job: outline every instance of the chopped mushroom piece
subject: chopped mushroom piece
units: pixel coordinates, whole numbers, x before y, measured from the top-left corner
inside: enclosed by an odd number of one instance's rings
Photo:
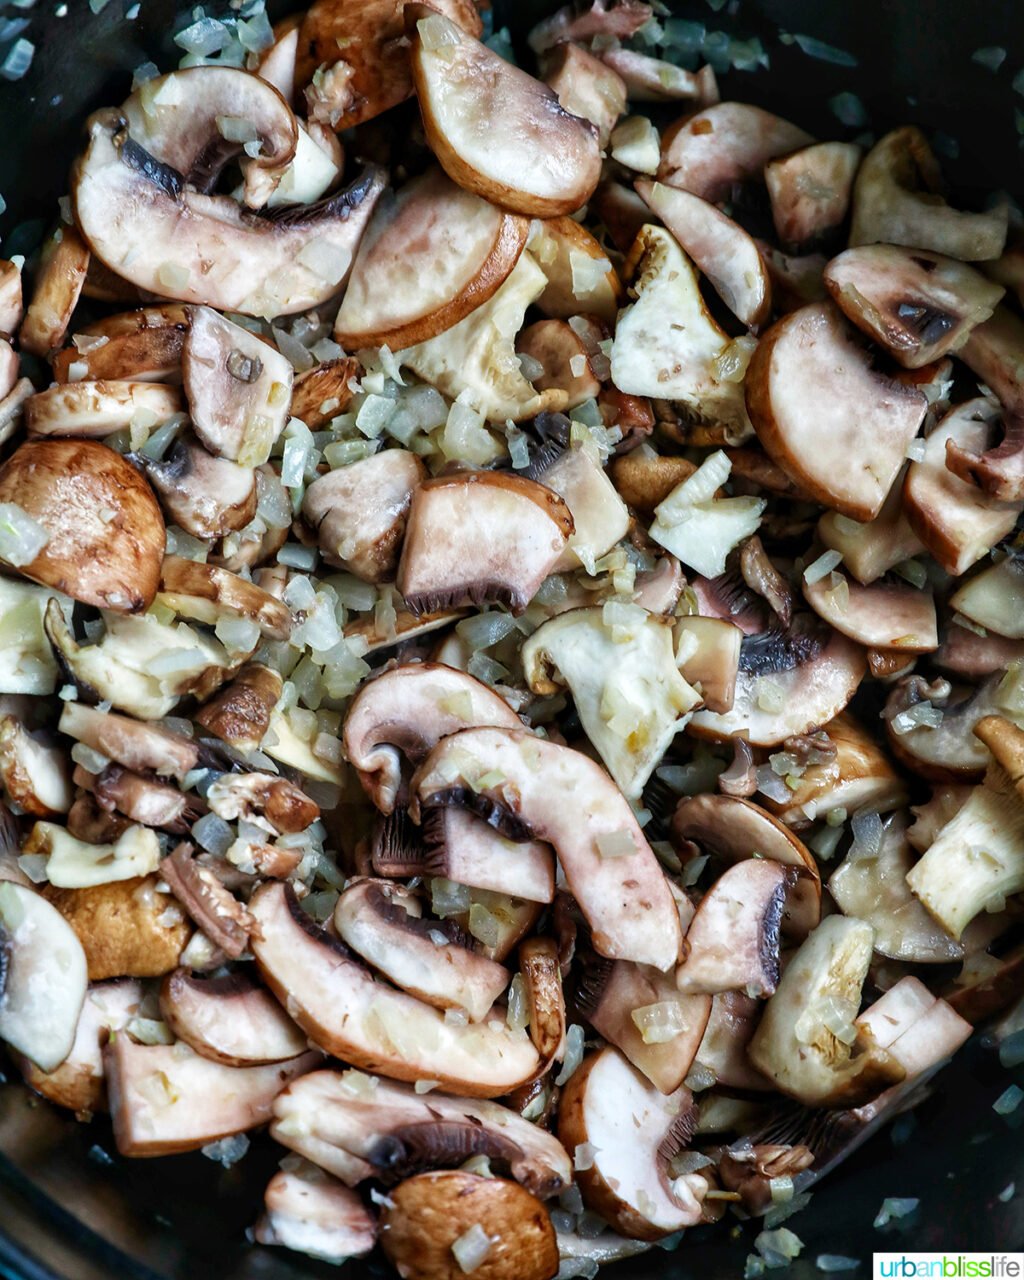
[[[68,812],[72,799],[68,763],[64,752],[32,735],[15,715],[0,715],[0,783],[9,801],[25,813],[44,818]]]
[[[1024,731],[1017,724],[1003,716],[983,716],[974,726],[974,733],[989,749],[1019,794],[1024,800]]]
[[[585,442],[582,446],[572,446],[539,471],[534,478],[560,496],[566,504],[573,521],[573,529],[566,546],[551,571],[556,573],[574,570],[581,564],[587,569],[608,552],[626,535],[629,527],[629,514],[614,485],[597,458],[596,451]]]
[[[601,390],[601,383],[595,375],[584,342],[567,322],[556,319],[545,319],[530,325],[520,333],[516,341],[516,349],[519,354],[537,362],[543,371],[533,376],[532,381],[537,390],[542,392],[552,387],[561,389],[566,395],[565,410],[570,411],[598,396]]]
[[[1003,686],[1004,673],[999,670],[975,688],[953,686],[941,679],[929,686],[919,675],[906,678],[891,693],[884,713],[890,747],[902,762],[924,777],[939,781],[959,781],[979,778],[990,759],[988,750],[973,732],[980,719],[995,714],[1021,715],[1018,711],[1005,705]]]
[[[614,325],[622,296],[622,284],[603,247],[590,232],[571,217],[561,217],[534,222],[528,247],[547,278],[547,285],[535,303],[539,310],[548,317],[575,321],[577,332],[585,317],[595,317],[609,325]]]
[[[169,855],[159,862],[160,875],[172,892],[204,934],[230,958],[238,960],[257,931],[252,915],[241,902],[232,895],[210,868],[200,865],[193,856],[193,847],[183,842]]]
[[[233,1066],[248,1066],[285,1061],[301,1055],[307,1048],[306,1038],[277,1001],[251,977],[242,971],[219,977],[200,979],[181,967],[165,978],[160,990],[160,1012],[171,1031],[202,1057]]]
[[[289,834],[303,831],[320,817],[320,808],[300,788],[286,779],[259,772],[221,774],[208,788],[205,799],[212,812],[228,821],[240,819],[261,827],[272,834]]]
[[[554,92],[560,105],[566,112],[591,122],[597,130],[600,147],[606,152],[613,128],[627,108],[627,89],[622,77],[604,60],[595,56],[580,45],[572,42],[563,42],[554,46],[542,62],[543,78]]]
[[[102,438],[132,425],[133,421],[143,417],[159,424],[183,408],[181,393],[174,388],[142,382],[107,380],[58,384],[28,397],[24,403],[24,424],[30,435]]]
[[[784,245],[800,248],[821,240],[839,229],[848,214],[854,178],[863,152],[855,143],[825,142],[802,148],[786,156],[770,160],[764,167],[764,177],[771,203],[773,220],[777,234]]]
[[[1012,552],[1005,558],[986,568],[958,587],[950,599],[950,607],[988,632],[1013,639],[1024,639],[1024,559]]]
[[[72,365],[79,371],[84,366],[84,378],[96,380],[172,381],[180,376],[181,353],[188,328],[186,309],[177,304],[162,304],[138,309],[106,318],[84,328],[81,337],[95,340],[87,343],[89,350],[80,353],[75,345],[57,353],[52,360],[55,382],[64,383],[72,381]]]
[[[166,555],[163,560],[156,602],[178,615],[211,625],[233,618],[244,619],[256,625],[262,635],[270,639],[287,640],[292,628],[291,614],[287,606],[255,584],[225,569],[173,555]]]
[[[456,883],[538,903],[548,903],[553,900],[555,888],[554,861],[550,848],[542,842],[513,843],[472,813],[458,809],[439,809],[424,823],[423,838],[426,846],[415,862],[416,871],[443,877]],[[374,851],[374,866],[380,875],[402,875],[400,860],[390,863]]]
[[[696,1051],[697,1068],[703,1067],[714,1074],[717,1085],[726,1090],[742,1090],[746,1092],[763,1092],[771,1088],[770,1082],[752,1066],[746,1051],[760,1017],[762,1006],[759,1001],[743,992],[721,992],[712,998],[711,1011],[704,1034]],[[702,1094],[699,1131],[709,1122],[707,1094]]]
[[[198,765],[200,748],[190,739],[159,725],[142,723],[130,717],[100,710],[77,701],[64,702],[58,727],[60,731],[131,770],[138,772],[149,771],[165,777],[176,777],[179,781]]]
[[[255,471],[211,454],[193,438],[175,439],[167,454],[162,459],[152,459],[143,454],[134,454],[134,459],[142,468],[168,518],[186,533],[203,540],[220,538],[249,524],[256,514],[258,497]]]
[[[302,421],[313,431],[324,428],[336,416],[346,410],[353,397],[352,386],[359,375],[361,367],[356,357],[341,357],[322,363],[296,377],[293,383],[290,414]]]
[[[818,615],[837,631],[870,648],[911,653],[931,652],[938,647],[937,621],[934,601],[931,593],[904,583],[888,582],[864,586],[834,569],[829,575],[811,582],[805,576],[802,583],[804,597]]]
[[[271,715],[281,695],[283,684],[281,675],[270,667],[257,663],[248,663],[239,670],[228,684],[200,707],[193,717],[198,724],[242,752],[250,752],[256,750],[264,738],[270,723]]]
[[[844,567],[862,584],[869,585],[897,565],[917,555],[924,550],[923,544],[911,528],[903,511],[901,484],[897,482],[890,490],[877,517],[862,524],[834,511],[827,511],[818,522],[817,534],[826,547],[841,553]]]
[[[520,975],[523,983],[530,1037],[543,1060],[564,1059],[566,1050],[566,1014],[558,945],[553,938],[536,937],[524,941],[519,948]]]
[[[628,40],[650,21],[654,14],[653,6],[640,0],[593,0],[589,6],[565,5],[534,26],[529,35],[529,43],[534,52],[541,53],[565,42],[577,41],[585,43],[597,37],[613,37],[617,40]]]
[[[92,775],[79,766],[75,771],[74,782],[93,794],[100,809],[109,813],[117,812],[135,823],[181,835],[186,833],[201,811],[202,802],[170,785],[130,772],[115,764],[109,764],[98,774]]]
[[[16,333],[21,322],[24,311],[23,296],[22,265],[12,260],[0,259],[0,332],[10,337]]]
[[[303,1162],[299,1168],[281,1169],[271,1180],[264,1195],[265,1211],[253,1230],[254,1237],[259,1244],[281,1246],[336,1265],[371,1252],[377,1237],[376,1220],[357,1195],[312,1164]]]
[[[674,622],[677,661],[684,679],[700,693],[704,708],[712,712],[721,713],[730,711],[733,707],[743,634],[739,627],[724,619],[680,615]]]
[[[44,249],[32,296],[19,329],[19,342],[24,351],[45,358],[64,341],[67,329],[80,296],[89,262],[89,248],[75,227],[62,224],[49,240]]]
[[[692,100],[701,108],[711,106],[720,100],[714,68],[707,64],[694,73],[670,62],[631,50],[619,48],[610,48],[601,51],[601,59],[606,66],[616,71],[625,83],[629,99],[634,102],[685,100]]]

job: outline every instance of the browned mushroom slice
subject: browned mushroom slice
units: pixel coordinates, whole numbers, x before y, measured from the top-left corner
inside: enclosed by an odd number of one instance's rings
[[[424,917],[419,899],[402,885],[386,881],[361,880],[351,884],[339,897],[332,920],[339,937],[364,961],[402,990],[439,1009],[463,1009],[474,1023],[484,1020],[509,983],[508,970],[469,949],[470,938],[448,923]]]
[[[586,202],[600,178],[601,156],[596,127],[563,109],[552,89],[507,62],[442,15],[424,5],[407,5],[403,13],[412,45],[411,66],[428,143],[448,175],[461,186],[508,209],[531,216],[552,217],[574,211]]]
[[[694,474],[696,466],[685,458],[637,450],[612,460],[609,466],[609,473],[621,498],[630,507],[647,516],[652,516],[655,508],[680,484]]]
[[[974,688],[952,686],[942,680],[930,687],[919,677],[910,677],[895,688],[889,697],[884,714],[890,746],[899,760],[924,777],[937,781],[963,781],[979,778],[992,757],[974,733],[974,728],[982,717],[1007,713],[1000,696],[1005,672],[999,671]],[[918,712],[914,709],[923,703],[929,704]]]
[[[653,17],[654,9],[642,0],[593,0],[588,6],[565,5],[533,27],[529,35],[529,43],[534,52],[540,54],[553,47],[571,41],[578,41],[585,44],[597,37],[613,37],[617,40],[626,40],[634,35]]]
[[[83,602],[116,611],[136,613],[146,609],[154,600],[165,543],[163,516],[148,485],[122,456],[95,441],[51,439],[25,442],[0,468],[0,501],[16,504],[45,531],[46,542],[35,556],[17,566],[19,573]]]
[[[225,569],[173,555],[166,555],[161,570],[157,602],[179,615],[212,625],[225,618],[236,618],[251,621],[265,637],[286,641],[291,633],[292,619],[288,607],[260,587]]]
[[[299,787],[286,779],[264,773],[252,772],[240,774],[223,774],[212,783],[205,796],[211,811],[227,821],[241,819],[263,828],[274,835],[302,832],[321,815],[319,808]]]
[[[460,809],[442,809],[436,811],[423,829],[427,847],[422,865],[424,870],[457,883],[539,903],[552,902],[554,895],[554,864],[550,848],[541,842],[515,843],[506,839],[475,815]]]
[[[24,404],[25,430],[34,435],[101,438],[132,425],[133,420],[145,419],[154,425],[181,411],[183,404],[180,392],[174,388],[140,382],[102,381],[81,381],[68,384],[58,384],[29,397]]]
[[[712,1005],[711,996],[680,994],[673,974],[621,960],[597,960],[585,962],[575,993],[576,1005],[597,1032],[617,1048],[663,1094],[672,1094],[681,1086],[692,1065],[705,1032]]]
[[[464,472],[425,481],[414,493],[398,573],[398,587],[411,612],[418,614],[468,603],[503,603],[517,613],[523,611],[560,556],[573,530],[573,519],[565,502],[547,487],[514,474],[490,472]]]
[[[250,1066],[285,1061],[301,1055],[307,1049],[306,1038],[273,997],[252,978],[242,971],[215,978],[196,978],[188,970],[179,968],[165,978],[160,991],[160,1009],[162,1017],[176,1037],[186,1043],[202,1057],[231,1066]]]
[[[0,402],[0,445],[6,444],[21,426],[23,405],[35,391],[34,385],[29,378],[19,378],[4,398]]]
[[[614,1228],[633,1238],[655,1240],[700,1221],[708,1183],[698,1173],[671,1177],[668,1162],[686,1146],[697,1122],[691,1092],[683,1086],[667,1096],[660,1093],[613,1048],[605,1048],[584,1060],[563,1091],[559,1109],[558,1136],[569,1151],[586,1144],[593,1155],[593,1165],[577,1172],[577,1182],[588,1207],[602,1215]]]
[[[696,1063],[714,1074],[717,1086],[727,1090],[742,1090],[746,1092],[761,1092],[771,1089],[771,1083],[750,1064],[746,1049],[760,1019],[762,1004],[742,991],[717,993],[713,998],[710,1015],[696,1054]],[[704,1094],[701,1103],[701,1129],[706,1122]]]
[[[849,208],[854,178],[863,153],[857,144],[832,141],[802,148],[787,156],[771,160],[764,166],[764,178],[771,202],[773,220],[777,234],[784,245],[801,247],[819,240],[837,230],[845,220]]]
[[[409,995],[377,982],[335,938],[312,925],[299,906],[290,886],[269,882],[258,889],[249,903],[261,936],[252,938],[252,949],[265,980],[298,1023],[318,1046],[354,1065],[401,1080],[435,1079],[452,1091],[483,1097],[501,1096],[533,1076],[539,1066],[538,1054],[524,1033],[513,1035],[503,1020],[462,1024],[447,1020],[441,1012]]]
[[[903,127],[884,136],[862,161],[854,187],[850,246],[882,242],[933,251],[966,261],[987,260],[1000,257],[1005,242],[1008,216],[1005,204],[984,213],[967,213],[949,207],[939,194],[942,181],[938,163],[923,133],[917,127]]]
[[[12,260],[0,259],[0,333],[12,336],[16,333],[24,314],[22,271],[21,266]]]
[[[708,279],[727,306],[747,327],[758,328],[771,313],[771,286],[764,263],[753,239],[735,222],[706,200],[685,190],[644,179],[636,182],[636,189]]]
[[[76,784],[93,793],[100,808],[110,812],[116,811],[136,823],[181,835],[185,834],[202,809],[193,803],[193,797],[171,786],[148,777],[127,771],[119,765],[111,764],[94,776],[78,766],[73,777]]]
[[[910,463],[903,488],[904,511],[911,527],[940,565],[955,577],[963,574],[1014,528],[1020,505],[1003,502],[956,475],[946,464],[951,447],[974,453],[984,453],[998,410],[991,401],[981,396],[952,409],[926,439],[924,458]]]
[[[226,459],[213,456],[193,438],[177,439],[163,459],[151,459],[142,454],[135,455],[168,517],[185,532],[204,540],[220,538],[247,525],[256,514],[258,496],[254,470]]]
[[[902,561],[912,558],[924,550],[923,544],[910,527],[903,512],[902,486],[898,483],[893,485],[877,517],[862,524],[836,512],[826,512],[818,523],[817,532],[825,546],[841,553],[844,566],[862,584],[869,585]]]
[[[538,392],[553,387],[559,388],[566,393],[565,410],[569,411],[600,394],[601,387],[588,358],[586,346],[572,327],[564,321],[556,319],[545,319],[530,325],[519,334],[516,340],[516,351],[536,362],[542,371],[531,379]]]
[[[705,709],[719,714],[732,710],[739,666],[743,634],[739,628],[723,619],[694,616],[682,616],[675,619],[676,648],[683,677],[700,692]]]
[[[630,514],[593,450],[586,447],[570,447],[537,473],[536,479],[563,499],[569,510],[574,527],[567,544],[550,572],[558,573],[576,570],[581,564],[586,570],[628,534]]]
[[[667,61],[624,48],[609,48],[602,51],[600,56],[605,65],[617,72],[624,82],[631,102],[661,102],[677,100],[694,101],[699,108],[711,106],[720,100],[714,68],[707,64],[694,73]]]
[[[477,727],[443,739],[422,764],[412,782],[414,805],[424,811],[455,804],[481,814],[500,830],[517,839],[536,837],[552,843],[569,885],[591,927],[595,949],[602,955],[651,964],[664,971],[677,961],[681,943],[679,916],[663,873],[625,799],[604,772],[585,755],[519,730]],[[579,804],[567,808],[562,799],[566,793],[575,793]]]
[[[925,416],[926,399],[919,391],[874,369],[871,358],[834,305],[822,303],[807,306],[775,323],[758,344],[746,375],[747,407],[761,443],[774,461],[815,499],[855,520],[869,520],[877,516]]]
[[[760,179],[765,163],[773,158],[807,146],[814,141],[812,137],[792,124],[755,106],[725,101],[683,118],[662,134],[662,157],[657,176],[659,181],[688,191],[712,203],[730,199],[735,186],[751,179]]]
[[[254,1239],[262,1245],[278,1245],[336,1265],[370,1252],[376,1241],[377,1231],[375,1218],[356,1194],[312,1164],[304,1164],[299,1168],[281,1169],[270,1181],[264,1195],[265,1211],[253,1230]]]
[[[72,195],[77,223],[93,251],[108,266],[137,285],[170,298],[270,317],[306,310],[334,295],[346,278],[360,237],[386,181],[381,171],[369,168],[344,190],[315,205],[264,216],[244,210],[227,196],[206,196],[187,188],[178,172],[157,162],[129,137],[121,117],[108,111],[92,118],[88,150],[78,159],[72,177]]]
[[[597,130],[601,149],[607,150],[611,133],[618,119],[626,111],[627,91],[622,78],[613,68],[578,44],[565,42],[556,45],[542,61],[543,78],[555,93],[562,108],[571,114],[591,122]]]
[[[1003,769],[1019,794],[1024,798],[1024,731],[1015,723],[1001,715],[984,716],[975,724],[974,733],[989,749],[995,759]]]
[[[686,583],[679,562],[673,555],[663,555],[658,557],[655,567],[649,570],[643,570],[635,576],[633,602],[653,614],[673,614]],[[685,671],[680,663],[680,668],[686,678]]]
[[[148,1046],[134,1043],[128,1035],[119,1035],[107,1045],[103,1055],[115,1141],[122,1156],[150,1157],[198,1149],[212,1142],[266,1124],[275,1098],[290,1080],[314,1068],[321,1055],[310,1051],[283,1063],[246,1067],[229,1066],[200,1057],[182,1044]]]
[[[555,1058],[561,1059],[565,1053],[566,1014],[558,945],[554,939],[546,937],[534,937],[522,943],[519,950],[520,975],[522,979],[530,1036],[542,1059],[548,1062]]]
[[[44,818],[69,811],[72,798],[67,758],[64,752],[30,733],[16,715],[0,715],[0,783],[9,800],[27,814]]]
[[[32,295],[19,331],[19,339],[22,350],[45,358],[64,341],[67,329],[80,295],[89,261],[89,248],[75,227],[62,225],[49,240],[45,248]]]
[[[346,410],[353,396],[352,388],[361,370],[360,362],[354,357],[346,356],[324,362],[296,377],[293,386],[290,414],[304,422],[313,431],[321,429],[335,417]]]
[[[988,632],[995,632],[997,636],[1018,640],[1024,638],[1024,560],[1012,553],[1005,558],[989,566],[960,586],[950,599],[950,607]]]
[[[529,221],[504,211],[458,186],[440,170],[432,169],[404,186],[397,196],[379,202],[362,241],[334,328],[335,338],[350,351],[386,344],[396,351],[426,340],[451,328],[494,294],[513,269],[527,241]]]
[[[186,308],[172,304],[146,307],[109,317],[84,328],[81,335],[83,351],[73,346],[56,353],[53,359],[54,380],[63,384],[79,377],[97,380],[172,381],[180,376],[181,353],[188,327]]]
[[[889,245],[867,245],[847,250],[829,263],[824,276],[829,293],[848,318],[887,350],[906,368],[919,368],[963,346],[973,328],[990,318],[1002,295],[1001,288],[961,261],[923,250]]]
[[[193,857],[193,847],[183,842],[168,856],[161,860],[159,871],[171,891],[206,936],[230,958],[237,959],[249,945],[254,926],[252,915],[224,886],[210,868],[200,865]]]
[[[157,725],[143,723],[129,717],[102,711],[78,701],[67,701],[63,705],[59,726],[59,730],[133,771],[150,771],[157,774],[181,779],[199,763],[199,747],[188,738]]]
[[[930,652],[938,647],[937,623],[934,600],[931,593],[903,583],[887,582],[864,586],[834,569],[830,574],[811,582],[805,576],[802,583],[804,596],[815,612],[836,630],[867,647],[912,653]]]
[[[599,184],[588,206],[606,227],[611,244],[622,254],[628,253],[643,226],[657,221],[643,199],[630,187],[620,182],[606,180]]]
[[[283,686],[282,678],[275,670],[257,663],[251,663],[241,668],[230,683],[200,708],[194,715],[196,722],[223,740],[242,751],[255,751],[263,739],[269,726],[271,713],[279,700]]]
[[[578,332],[583,321],[582,312],[613,326],[622,296],[622,284],[603,247],[588,230],[572,218],[560,216],[534,225],[529,247],[548,281],[535,304],[548,318],[573,319]],[[605,335],[598,332],[597,341]]]
[[[468,614],[470,609],[445,609],[414,616],[408,609],[397,608],[394,624],[385,624],[373,616],[367,615],[346,623],[342,633],[348,639],[356,639],[360,645],[365,645],[365,653],[394,648],[404,641],[412,640],[449,626]]]

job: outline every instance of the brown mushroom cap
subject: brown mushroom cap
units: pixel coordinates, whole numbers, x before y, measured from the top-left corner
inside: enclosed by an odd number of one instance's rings
[[[27,352],[45,358],[62,343],[81,292],[90,258],[89,248],[75,227],[62,225],[48,243],[44,251],[32,296],[19,330],[20,345]]]
[[[562,108],[571,114],[590,121],[598,131],[599,142],[603,150],[607,149],[611,133],[619,117],[626,111],[627,90],[622,78],[613,68],[578,44],[564,41],[556,45],[542,61],[543,78],[555,93]]]
[[[281,694],[283,683],[281,676],[271,668],[257,663],[249,663],[242,667],[227,686],[218,692],[195,713],[196,722],[223,740],[243,751],[257,750],[269,726],[271,714]]]
[[[50,539],[33,561],[18,568],[25,576],[56,589],[84,603],[122,612],[138,613],[148,608],[155,596],[165,544],[164,520],[151,490],[136,470],[119,454],[94,441],[51,439],[25,442],[0,468],[0,501],[17,504],[46,529]]]
[[[216,978],[198,979],[187,970],[179,968],[165,978],[160,991],[161,1015],[176,1037],[185,1042],[202,1057],[233,1066],[246,1066],[285,1061],[303,1053],[308,1048],[305,1036],[270,994],[243,971]]]
[[[53,359],[53,378],[59,383],[71,382],[72,366],[84,367],[85,378],[102,380],[166,381],[180,375],[181,353],[189,324],[185,308],[174,303],[144,307],[105,318],[83,328],[83,336],[103,340],[81,354],[74,345],[56,353]]]

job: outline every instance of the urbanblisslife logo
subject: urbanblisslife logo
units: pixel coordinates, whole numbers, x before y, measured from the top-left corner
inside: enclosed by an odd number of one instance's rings
[[[873,1280],[1024,1280],[1024,1253],[984,1252],[961,1252],[949,1253],[927,1252],[873,1253]]]

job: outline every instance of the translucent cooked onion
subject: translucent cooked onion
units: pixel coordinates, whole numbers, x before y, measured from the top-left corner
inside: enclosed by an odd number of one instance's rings
[[[600,834],[595,839],[595,845],[601,858],[615,858],[634,855],[638,852],[633,834],[628,830],[618,830],[612,832]]]
[[[50,541],[50,533],[27,512],[15,503],[0,503],[0,558],[13,566],[18,567],[30,564]]]
[[[685,1030],[687,1026],[681,1004],[677,1001],[661,1001],[632,1010],[631,1019],[639,1031],[644,1044],[661,1044],[673,1039]]]
[[[562,1061],[562,1067],[554,1083],[560,1087],[566,1084],[581,1064],[584,1056],[584,1030],[580,1024],[571,1024],[567,1030],[565,1041],[565,1055]]]
[[[508,1026],[513,1030],[519,1031],[525,1030],[529,1023],[528,1005],[524,981],[521,974],[515,974],[508,990],[506,1019]]]
[[[812,585],[832,573],[842,561],[843,557],[840,552],[833,550],[828,550],[805,568],[803,576],[806,583]]]
[[[442,877],[436,877],[430,880],[431,906],[432,913],[442,919],[468,912],[471,906],[470,892],[468,887]]]

